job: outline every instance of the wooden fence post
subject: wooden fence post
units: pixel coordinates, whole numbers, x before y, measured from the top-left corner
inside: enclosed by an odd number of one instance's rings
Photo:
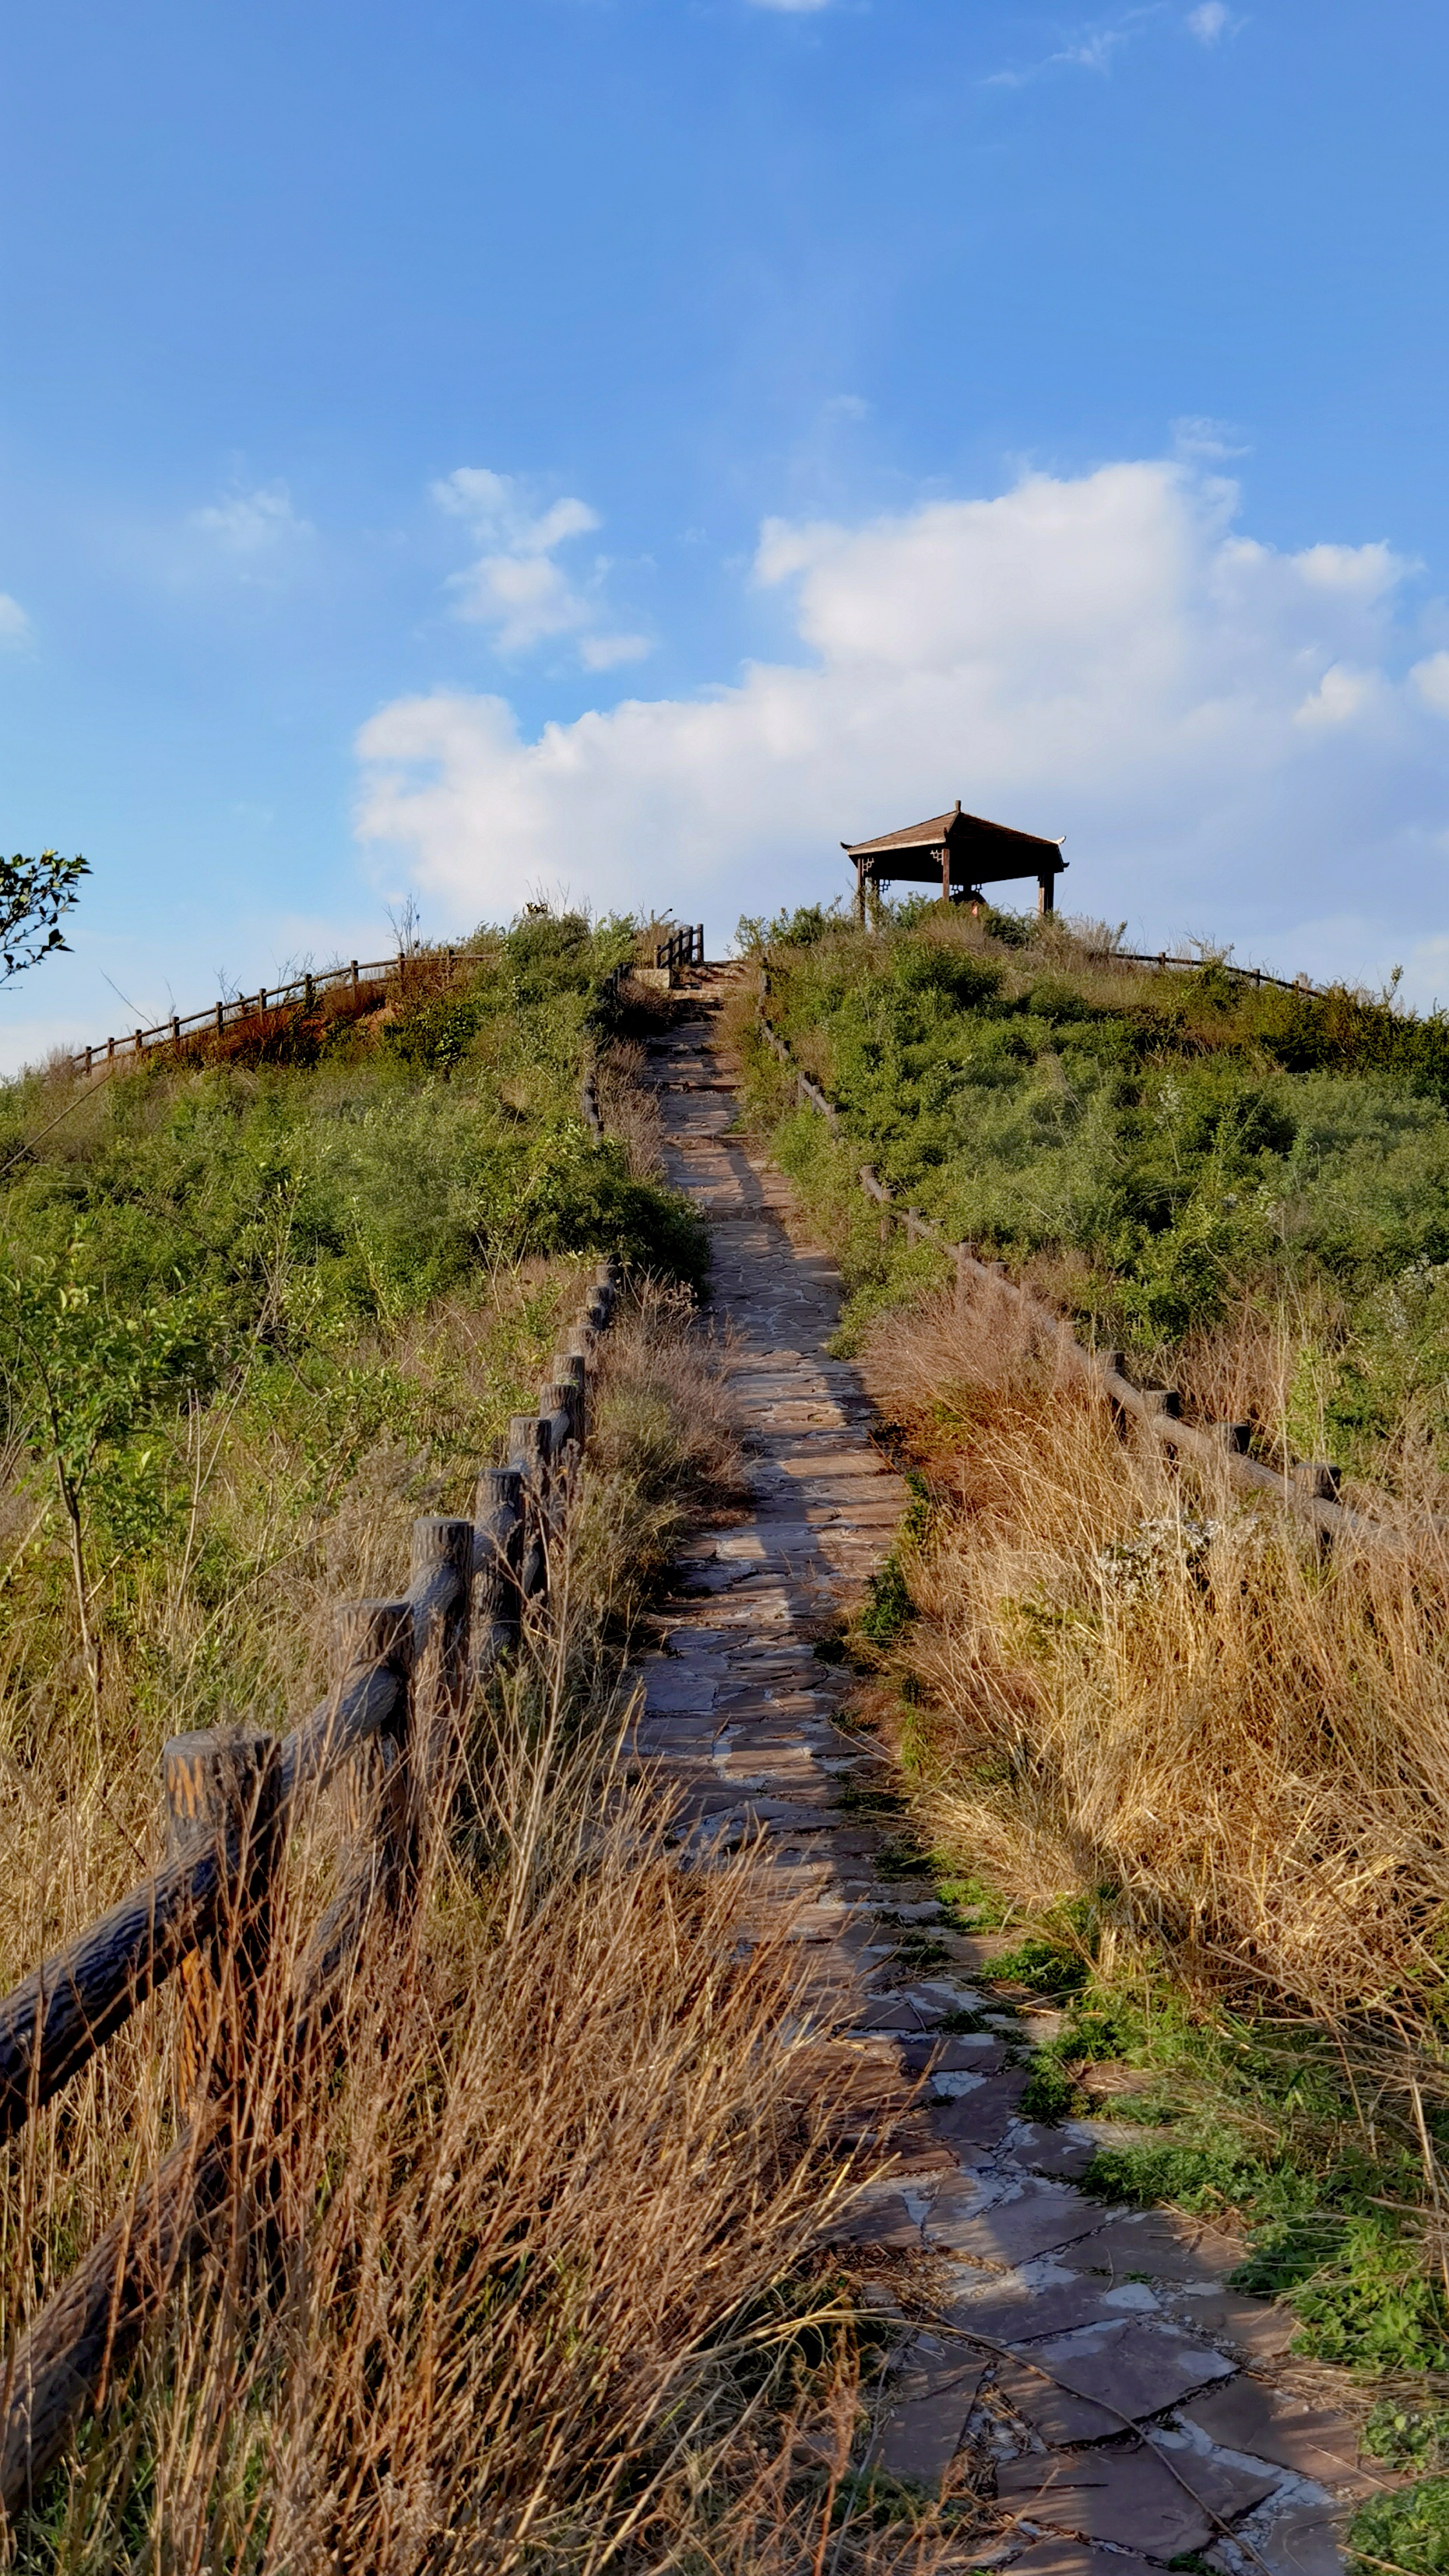
[[[208,1845],[219,1844],[224,1852],[223,1886],[216,1932],[180,1964],[183,1998],[180,2089],[182,2113],[199,2129],[206,2111],[235,2123],[258,2058],[259,1992],[271,1940],[271,1896],[278,1842],[276,1831],[282,1755],[277,1739],[239,1728],[194,1731],[169,1740],[162,1755],[171,1857],[191,1858]]]
[[[537,1414],[512,1416],[509,1428],[509,1464],[520,1471],[526,1520],[520,1576],[520,1592],[525,1603],[547,1591],[547,1506],[549,1477],[545,1425]]]
[[[397,1902],[407,1858],[407,1829],[405,1763],[405,1721],[399,1713],[376,1742],[366,1744],[349,1760],[344,1778],[344,1807],[348,1839],[360,1843],[375,1831],[380,1845],[380,1879],[390,1902]],[[335,1703],[350,1676],[360,1670],[391,1666],[405,1677],[412,1667],[414,1626],[412,1604],[405,1600],[358,1600],[339,1604],[334,1613],[332,1643],[333,1698]]]
[[[408,1720],[409,1799],[415,1818],[431,1807],[439,1814],[446,1810],[437,1793],[452,1788],[467,1681],[475,1529],[470,1519],[428,1516],[412,1524],[409,1596],[415,1606]]]
[[[586,1390],[585,1363],[582,1351],[555,1352],[552,1363],[555,1388],[565,1391],[568,1401],[572,1439],[582,1449],[586,1434]]]
[[[515,1467],[486,1468],[478,1482],[476,1510],[483,1557],[475,1578],[474,1595],[475,1667],[481,1670],[518,1643],[521,1622],[520,1579],[524,1523],[521,1471]],[[481,1551],[475,1548],[475,1566]]]
[[[1323,1461],[1298,1461],[1290,1469],[1290,1480],[1296,1489],[1312,1499],[1338,1502],[1341,1480],[1341,1469],[1334,1463]]]

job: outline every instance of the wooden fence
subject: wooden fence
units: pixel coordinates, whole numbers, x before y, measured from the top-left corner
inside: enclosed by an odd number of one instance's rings
[[[1305,973],[1289,979],[1276,976],[1260,968],[1237,965],[1228,957],[1212,955],[1177,956],[1170,953],[1128,952],[1114,948],[1083,951],[1087,962],[1097,967],[1121,964],[1158,971],[1209,971],[1217,969],[1240,982],[1261,990],[1263,986],[1320,998],[1330,989],[1314,984]]]
[[[73,1070],[84,1075],[130,1062],[159,1048],[179,1052],[189,1039],[218,1036],[252,1021],[266,1022],[268,1015],[297,1007],[309,1014],[325,994],[360,994],[363,988],[405,982],[410,959],[402,953],[383,960],[348,964],[316,974],[309,972],[283,985],[215,1002],[204,1010],[166,1020],[76,1052],[70,1059]],[[425,951],[423,960],[431,971],[455,972],[466,953],[453,948]]]
[[[1401,1525],[1349,1508],[1338,1499],[1342,1471],[1330,1462],[1291,1460],[1283,1469],[1271,1468],[1247,1454],[1250,1424],[1221,1422],[1190,1423],[1182,1417],[1180,1390],[1170,1387],[1139,1387],[1128,1378],[1124,1352],[1088,1349],[1077,1340],[1069,1323],[1010,1275],[1003,1260],[982,1259],[976,1246],[953,1241],[917,1208],[899,1202],[869,1164],[856,1173],[861,1190],[879,1208],[882,1242],[898,1226],[911,1242],[931,1243],[953,1267],[959,1294],[973,1284],[999,1297],[1057,1358],[1064,1372],[1082,1377],[1111,1404],[1119,1418],[1129,1415],[1141,1422],[1171,1455],[1188,1455],[1223,1474],[1235,1489],[1273,1498],[1313,1524],[1325,1540],[1344,1535],[1398,1550],[1410,1543],[1410,1533]],[[846,1141],[840,1110],[795,1061],[789,1047],[764,1010],[762,994],[757,1022],[765,1044],[791,1076],[796,1100],[822,1114],[837,1141]],[[1449,1521],[1415,1514],[1415,1532],[1449,1535]]]
[[[678,969],[704,963],[704,934],[702,925],[687,925],[673,931],[665,941],[656,947],[655,962],[656,969],[665,969],[672,975]]]
[[[235,1032],[254,1022],[264,1027],[270,1017],[293,1009],[309,1015],[325,995],[352,996],[393,983],[405,987],[410,966],[447,977],[472,962],[471,952],[450,946],[365,962],[354,961],[319,973],[308,972],[284,984],[220,1000],[201,1011],[179,1015],[75,1051],[70,1058],[71,1070],[84,1076],[115,1069],[161,1049],[178,1054],[189,1044]],[[655,967],[673,973],[678,967],[704,963],[703,925],[679,928],[655,948]],[[602,994],[613,999],[634,968],[628,960],[602,978]]]
[[[534,1412],[511,1419],[506,1464],[481,1471],[473,1519],[429,1517],[413,1523],[409,1589],[398,1600],[343,1603],[335,1615],[334,1680],[326,1698],[282,1739],[244,1728],[215,1729],[171,1739],[161,1761],[169,1846],[166,1862],[0,2001],[0,2137],[15,2134],[94,2056],[175,1969],[183,1974],[183,2129],[177,2144],[128,2211],[109,2227],[6,2358],[0,2428],[0,2499],[13,2516],[59,2458],[71,2425],[115,2374],[180,2268],[203,2247],[236,2175],[250,2068],[256,2065],[261,1986],[268,1964],[272,1895],[289,1832],[317,1815],[317,1792],[341,1781],[357,1835],[349,1876],[316,1927],[288,1995],[298,2052],[322,2029],[370,1922],[407,1906],[442,1789],[454,1777],[467,1695],[518,1643],[524,1618],[547,1612],[552,1564],[587,1434],[593,1361],[619,1292],[614,1258],[602,1262],[575,1332],[556,1356]]]

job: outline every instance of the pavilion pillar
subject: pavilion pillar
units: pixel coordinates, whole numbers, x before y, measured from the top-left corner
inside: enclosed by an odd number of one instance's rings
[[[951,857],[949,841],[941,848],[941,871],[942,875],[941,900],[949,904],[951,891]]]
[[[855,863],[856,869],[856,918],[858,926],[864,929],[866,922],[866,888],[867,862],[858,859]]]
[[[1038,894],[1037,907],[1038,915],[1052,914],[1054,907],[1054,873],[1044,873],[1038,877]]]

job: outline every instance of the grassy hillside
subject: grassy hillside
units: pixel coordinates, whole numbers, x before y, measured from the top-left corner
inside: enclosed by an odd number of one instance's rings
[[[855,1177],[871,1161],[902,1197],[1027,1275],[1102,1342],[1128,1344],[1142,1371],[1169,1370],[1205,1412],[1253,1417],[1260,1452],[1325,1455],[1442,1508],[1449,1446],[1449,1030],[1367,999],[1258,990],[1226,966],[1166,975],[1094,963],[1069,925],[970,919],[922,904],[864,934],[814,913],[760,927],[773,1019],[845,1114],[843,1139],[800,1109],[740,1010],[754,1112],[848,1272],[847,1333],[911,1467],[916,1498],[844,1646],[863,1673],[859,1719],[897,1754],[916,1865],[935,1873],[944,1924],[1009,1927],[1008,1981],[1062,2006],[1061,2035],[1039,2060],[1028,2105],[1038,2117],[1131,2111],[1089,2179],[1107,2195],[1170,2201],[1241,2225],[1252,2246],[1243,2284],[1296,2304],[1302,2354],[1389,2382],[1373,2438],[1408,2464],[1442,2464],[1449,2444],[1449,2311],[1440,2216],[1449,2168],[1449,1579],[1443,1540],[1422,1523],[1402,1553],[1335,1545],[1116,1428],[1107,1409],[1014,1328],[989,1290],[958,1297],[937,1254],[881,1233]],[[1414,2571],[1442,2565],[1449,2485],[1420,2533],[1388,2524],[1363,2546]]]
[[[599,1009],[602,974],[629,945],[629,930],[543,916],[474,939],[460,975],[415,958],[403,991],[379,1008],[289,1019],[218,1057],[150,1061],[101,1085],[37,1076],[0,1091],[0,1363],[8,1439],[0,1501],[0,1730],[16,1750],[75,1723],[93,1737],[122,1722],[149,1741],[260,1694],[270,1712],[307,1677],[273,1664],[263,1631],[292,1583],[324,1572],[332,1591],[358,1589],[346,1534],[384,1488],[422,1509],[461,1505],[513,1407],[527,1401],[582,1260],[612,1247],[664,1277],[692,1277],[701,1258],[698,1226],[618,1139],[593,1147],[578,1102],[581,1071],[610,1038]]]
[[[624,1253],[635,1287],[603,1346],[588,1470],[555,1551],[552,1609],[470,1708],[450,1836],[430,1853],[418,1904],[365,1954],[326,2055],[260,2050],[242,2125],[264,2142],[257,2202],[237,2195],[234,2238],[183,2282],[6,2545],[6,2564],[48,2573],[147,2565],[245,2570],[795,2566],[821,2562],[854,2426],[859,2365],[847,2312],[811,2247],[842,2166],[832,2107],[849,2076],[823,2039],[771,2046],[782,2022],[801,2030],[802,1950],[762,1931],[746,1862],[708,1877],[681,1868],[652,1792],[629,1772],[622,1654],[679,1530],[734,1489],[740,1468],[717,1371],[688,1328],[702,1230],[658,1178],[650,1102],[631,1080],[638,1048],[602,995],[631,927],[535,917],[471,942],[461,975],[417,957],[401,992],[284,1016],[189,1058],[155,1059],[92,1088],[56,1071],[0,1092],[0,1353],[7,1439],[0,1463],[0,1986],[101,1910],[158,1855],[158,1750],[167,1734],[236,1717],[282,1730],[321,1695],[336,1602],[397,1592],[414,1514],[469,1507],[475,1473],[535,1388],[598,1251]],[[0,2338],[6,2346],[175,2139],[177,1998],[173,1980],[0,2156]],[[297,1836],[277,1896],[268,2032],[289,2031],[288,1987],[336,1862]],[[609,1136],[590,1144],[578,1084],[594,1063]],[[842,2576],[876,2565],[872,2518],[837,2554]]]
[[[1226,963],[1188,974],[1093,965],[1070,927],[988,913],[982,922],[938,904],[909,906],[868,934],[811,911],[754,927],[770,961],[772,1016],[845,1113],[851,1149],[830,1166],[808,1112],[782,1124],[780,1158],[835,1210],[862,1313],[912,1270],[883,1270],[868,1212],[850,1202],[853,1165],[865,1160],[956,1238],[973,1240],[1031,1272],[1097,1337],[1158,1361],[1232,1325],[1241,1341],[1239,1403],[1272,1438],[1375,1474],[1400,1472],[1390,1452],[1449,1431],[1449,1026],[1351,995],[1260,990]]]

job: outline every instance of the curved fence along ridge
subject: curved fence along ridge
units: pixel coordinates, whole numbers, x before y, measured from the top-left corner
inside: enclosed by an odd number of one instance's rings
[[[335,1615],[333,1688],[282,1741],[239,1727],[172,1738],[161,1762],[169,1832],[168,1862],[0,2000],[0,2137],[18,2132],[179,1967],[185,1984],[181,2062],[189,2122],[178,2144],[129,2209],[109,2227],[6,2358],[0,2421],[0,2501],[12,2516],[56,2462],[72,2423],[122,2363],[180,2267],[200,2250],[235,2173],[247,2067],[255,2064],[260,1985],[268,1963],[271,1893],[290,1827],[316,1821],[316,1793],[344,1779],[352,1817],[369,1817],[349,1879],[316,1927],[289,1992],[298,2049],[324,2029],[370,1920],[407,1905],[441,1786],[451,1780],[467,1691],[517,1644],[527,1608],[547,1610],[551,1555],[587,1435],[592,1362],[618,1296],[617,1259],[600,1264],[578,1325],[539,1392],[538,1411],[511,1419],[507,1464],[481,1471],[473,1520],[429,1517],[414,1522],[408,1592],[396,1601],[343,1603]]]
[[[882,1240],[894,1224],[903,1228],[909,1241],[929,1241],[954,1265],[958,1295],[972,1282],[997,1294],[1057,1351],[1060,1364],[1096,1388],[1120,1416],[1129,1414],[1144,1424],[1170,1454],[1188,1455],[1219,1470],[1237,1490],[1270,1496],[1313,1524],[1325,1540],[1343,1536],[1398,1550],[1412,1542],[1404,1528],[1351,1509],[1338,1500],[1340,1468],[1325,1461],[1296,1461],[1280,1472],[1246,1455],[1248,1423],[1208,1422],[1197,1426],[1182,1419],[1179,1389],[1137,1386],[1127,1377],[1124,1352],[1090,1350],[1077,1340],[1068,1322],[1008,1274],[1004,1261],[982,1259],[971,1245],[953,1242],[917,1208],[900,1205],[870,1165],[858,1169],[859,1187],[881,1210]],[[786,1041],[769,1020],[761,993],[757,1021],[766,1045],[793,1077],[796,1100],[822,1114],[837,1140],[846,1140],[841,1113],[820,1087],[797,1065]],[[1449,1524],[1438,1517],[1415,1515],[1414,1529],[1443,1536]]]
[[[1167,953],[1129,952],[1115,948],[1083,951],[1088,963],[1097,967],[1121,964],[1161,971],[1208,971],[1216,969],[1258,989],[1265,986],[1314,998],[1325,998],[1330,989],[1313,983],[1303,972],[1291,979],[1275,976],[1264,969],[1236,964],[1230,956],[1204,955],[1182,957]]]
[[[188,1041],[232,1031],[252,1021],[266,1021],[267,1015],[298,1007],[310,1013],[321,995],[340,992],[358,993],[366,986],[405,984],[409,959],[405,952],[380,961],[349,961],[346,965],[316,973],[309,972],[283,985],[219,1001],[202,1011],[171,1018],[75,1052],[69,1060],[75,1073],[88,1074],[132,1061],[156,1048],[169,1046],[179,1051]],[[429,970],[455,970],[467,952],[448,948],[425,952]]]
[[[297,1008],[309,1014],[326,994],[360,994],[364,987],[405,986],[410,957],[403,952],[383,960],[349,963],[317,973],[309,972],[280,986],[219,1000],[202,1011],[177,1016],[76,1051],[69,1058],[72,1071],[85,1076],[134,1062],[137,1058],[167,1046],[176,1052],[201,1039],[223,1036],[253,1022],[265,1023],[269,1016]],[[679,967],[704,962],[703,925],[681,927],[656,947],[655,968],[672,974]],[[457,971],[471,953],[451,946],[419,953],[430,974]],[[635,968],[629,961],[605,974],[600,990],[612,999]]]

